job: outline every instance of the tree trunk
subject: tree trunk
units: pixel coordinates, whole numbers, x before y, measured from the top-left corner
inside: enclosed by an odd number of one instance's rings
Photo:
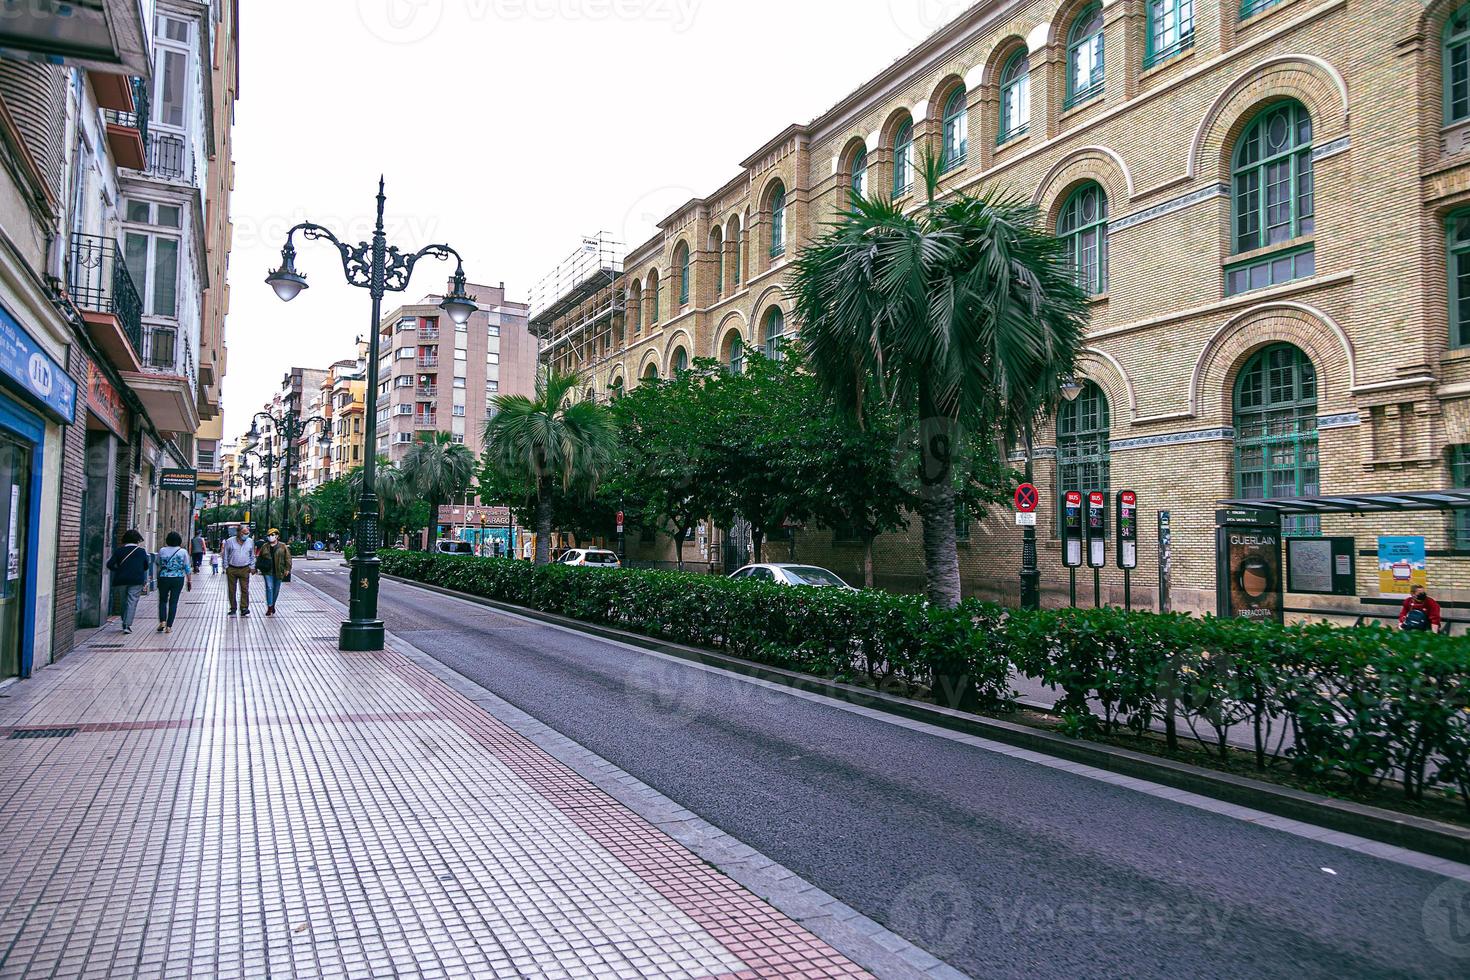
[[[682,572],[685,570],[684,561],[684,548],[687,532],[686,528],[680,527],[676,533],[675,537],[676,551],[676,562],[678,571]]]
[[[759,564],[763,562],[764,530],[752,523],[751,530],[752,551],[749,564]]]
[[[941,608],[954,608],[962,599],[956,540],[956,494],[953,477],[953,456],[959,436],[959,427],[955,420],[937,406],[927,384],[920,388],[920,502],[918,508],[922,524],[927,599]]]
[[[432,554],[435,550],[438,533],[437,515],[439,508],[437,499],[431,497],[428,502],[430,509],[430,516],[427,531],[427,551]]]
[[[864,563],[863,567],[864,587],[871,590],[875,587],[874,570],[874,546],[875,536],[867,533],[864,537]]]
[[[535,563],[539,566],[549,565],[551,560],[551,540],[553,513],[552,503],[549,496],[544,494],[538,498],[536,509],[536,530]]]

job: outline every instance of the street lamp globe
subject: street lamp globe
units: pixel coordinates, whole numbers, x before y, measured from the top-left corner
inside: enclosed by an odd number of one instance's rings
[[[1083,390],[1083,385],[1073,376],[1069,375],[1063,381],[1060,387],[1060,391],[1065,400],[1069,402],[1075,402],[1080,396]]]
[[[281,267],[270,272],[265,280],[283,302],[291,302],[304,290],[309,288],[305,276],[297,272],[294,266],[295,250],[289,243],[282,253]]]
[[[465,279],[462,271],[455,273],[452,290],[442,301],[440,306],[450,317],[456,325],[463,325],[478,309],[478,305],[465,293]]]

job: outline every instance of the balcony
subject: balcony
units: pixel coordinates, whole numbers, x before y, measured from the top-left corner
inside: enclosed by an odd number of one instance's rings
[[[7,3],[0,26],[0,48],[5,48],[7,59],[14,52],[26,52],[42,56],[47,63],[75,66],[93,72],[145,72],[149,70],[148,17],[138,0],[75,0],[69,3]]]
[[[147,85],[140,78],[133,78],[131,85],[131,112],[107,108],[103,113],[107,143],[117,166],[135,170],[143,168],[146,162],[146,145],[149,139],[149,101]]]
[[[182,135],[152,131],[147,133],[146,166],[133,169],[140,169],[149,176],[165,180],[195,183],[195,171],[192,147]]]
[[[437,414],[431,414],[429,415],[415,415],[414,420],[415,428],[421,430],[434,430],[438,429]]]
[[[440,340],[440,332],[438,326],[421,326],[418,332],[419,339],[425,341],[435,340]]]
[[[438,395],[438,390],[437,386],[419,387],[416,392],[416,397],[423,400],[430,400],[437,399]]]
[[[200,423],[194,377],[195,371],[192,350],[187,342],[179,350],[176,331],[173,327],[149,326],[144,335],[143,370],[136,372],[123,372],[123,379],[139,398],[153,423],[161,432],[193,434],[198,428]]]
[[[117,242],[104,236],[72,235],[69,254],[67,291],[81,312],[89,334],[119,370],[138,371],[142,369],[141,352],[143,348],[142,304]]]
[[[437,357],[419,357],[417,361],[417,367],[422,370],[437,370],[440,361]]]

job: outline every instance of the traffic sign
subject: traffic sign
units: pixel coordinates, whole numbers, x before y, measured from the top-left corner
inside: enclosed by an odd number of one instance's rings
[[[1135,491],[1124,490],[1117,495],[1116,516],[1116,560],[1119,567],[1126,570],[1134,569],[1138,566],[1137,549],[1138,532],[1137,521],[1138,499]]]
[[[1083,495],[1078,491],[1069,491],[1065,494],[1062,527],[1064,546],[1064,562],[1067,567],[1075,568],[1083,565],[1083,520],[1082,515]]]
[[[621,534],[624,532],[625,524],[625,515],[623,511],[618,511],[616,517],[616,521],[617,533]]]
[[[1039,492],[1033,484],[1027,483],[1022,485],[1015,491],[1015,500],[1016,510],[1020,513],[1035,513],[1039,506]]]
[[[1016,517],[1016,522],[1017,526],[1026,527],[1036,527],[1038,522],[1036,513],[1017,512]]]
[[[1101,569],[1106,563],[1106,527],[1107,495],[1100,491],[1093,491],[1088,494],[1086,519],[1087,563],[1090,567]]]

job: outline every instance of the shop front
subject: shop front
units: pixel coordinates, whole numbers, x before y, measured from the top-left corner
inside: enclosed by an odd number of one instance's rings
[[[43,476],[46,470],[47,423],[70,424],[74,419],[77,385],[56,360],[49,356],[8,310],[0,306],[0,562],[4,562],[0,580],[0,681],[28,676],[33,669],[37,641],[44,627],[37,597],[42,578],[38,564],[42,541]]]
[[[124,507],[123,482],[118,479],[120,447],[127,446],[130,421],[128,411],[118,390],[96,364],[88,361],[85,387],[87,412],[85,467],[82,484],[80,545],[78,562],[76,623],[81,629],[102,626],[108,606],[108,585],[104,562],[122,532],[117,526]]]

